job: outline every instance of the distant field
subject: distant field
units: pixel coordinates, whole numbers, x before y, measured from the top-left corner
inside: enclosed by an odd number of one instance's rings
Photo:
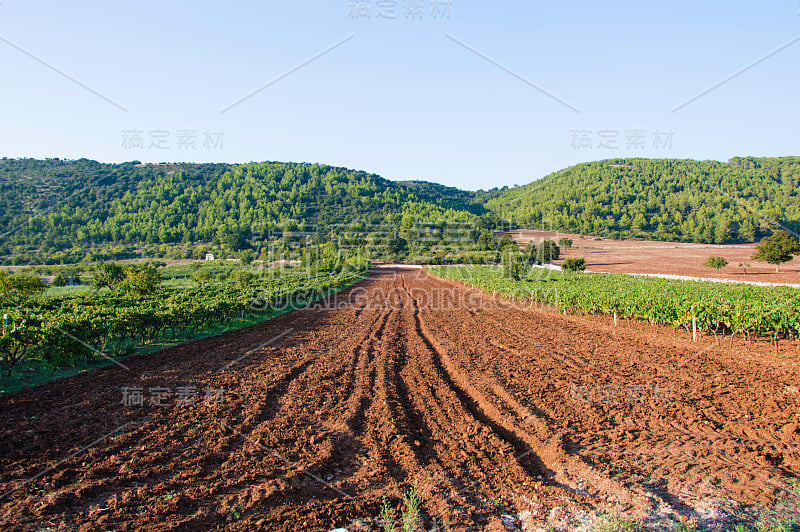
[[[531,241],[539,242],[544,239],[557,240],[564,237],[573,239],[572,249],[562,250],[562,257],[579,256],[586,258],[588,272],[665,274],[746,281],[777,283],[800,283],[800,261],[795,259],[782,265],[780,273],[776,273],[774,266],[767,263],[750,260],[757,244],[725,245],[680,243],[652,241],[598,239],[594,237],[546,231],[518,230],[509,233],[522,246]],[[703,266],[703,262],[711,255],[725,257],[730,263],[719,271]],[[750,263],[746,275],[739,263]]]

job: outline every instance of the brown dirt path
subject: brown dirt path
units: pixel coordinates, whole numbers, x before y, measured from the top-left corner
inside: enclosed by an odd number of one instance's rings
[[[561,524],[568,529],[593,512],[616,504],[638,516],[714,518],[714,512],[733,511],[738,504],[769,504],[788,496],[786,478],[800,475],[800,394],[797,361],[770,357],[739,358],[724,349],[709,349],[548,312],[494,305],[488,296],[430,276],[418,269],[384,269],[335,297],[339,305],[295,311],[260,325],[128,360],[131,372],[112,366],[0,398],[0,495],[0,524],[8,530],[74,529],[97,530],[329,530],[339,525],[354,530],[376,530],[384,495],[395,505],[414,482],[421,493],[424,529],[502,530],[505,525]],[[143,387],[145,405],[123,406],[121,387]],[[181,385],[198,389],[196,401],[179,403],[174,394]],[[153,386],[172,391],[162,406],[151,404]],[[223,390],[222,400],[203,402],[205,388]]]

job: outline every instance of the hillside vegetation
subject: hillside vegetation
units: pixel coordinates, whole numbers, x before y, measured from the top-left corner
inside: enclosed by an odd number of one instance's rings
[[[713,243],[754,242],[780,225],[795,230],[800,228],[800,157],[776,158],[734,158],[728,162],[658,159],[622,159],[579,164],[551,174],[526,186],[473,192],[422,181],[395,182],[366,172],[316,164],[268,162],[243,164],[105,164],[87,160],[0,159],[0,225],[6,229],[0,237],[0,259],[4,264],[59,263],[134,257],[199,258],[206,252],[240,251],[249,248],[255,229],[320,234],[321,241],[356,225],[361,233],[382,232],[381,225],[407,240],[410,248],[425,224],[476,224],[470,236],[477,246],[480,230],[512,226],[613,237]]]
[[[659,159],[625,159],[594,162],[572,166],[527,185],[507,190],[486,202],[486,208],[525,227],[620,238],[644,238],[658,240],[713,243],[753,242],[781,224],[794,230],[800,227],[800,157],[777,158],[733,158],[729,162]]]
[[[441,202],[420,198],[413,189],[373,174],[322,165],[266,162],[239,165],[219,164],[169,164],[163,165],[103,164],[87,160],[4,160],[0,162],[0,224],[9,230],[0,240],[0,256],[15,256],[14,263],[39,262],[70,262],[84,258],[122,258],[135,247],[150,246],[166,255],[180,245],[228,242],[233,249],[244,248],[254,229],[280,227],[295,231],[300,224],[308,232],[361,222],[365,227],[386,224],[402,227],[433,221],[471,222],[475,206],[460,205],[461,198],[453,197]],[[94,255],[83,257],[86,249],[94,250]]]

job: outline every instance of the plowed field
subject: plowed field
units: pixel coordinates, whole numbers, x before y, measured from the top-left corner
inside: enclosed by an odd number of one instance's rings
[[[800,374],[796,357],[785,359],[707,347],[626,327],[616,328],[549,311],[518,308],[475,291],[429,277],[423,270],[386,268],[323,304],[286,314],[257,326],[126,360],[129,371],[115,365],[0,398],[0,518],[4,529],[239,530],[377,530],[383,496],[394,506],[416,482],[424,529],[497,530],[550,524],[571,530],[594,513],[614,506],[646,518],[687,516],[710,522],[745,505],[770,505],[793,496],[786,480],[800,474]],[[131,404],[130,392],[140,387],[144,404]]]

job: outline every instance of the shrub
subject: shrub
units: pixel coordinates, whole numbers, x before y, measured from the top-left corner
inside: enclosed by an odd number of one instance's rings
[[[728,265],[728,261],[725,258],[717,256],[709,256],[703,264],[704,266],[712,268],[718,270]]]
[[[252,282],[255,276],[252,272],[246,269],[239,269],[235,271],[233,276],[236,283],[241,289],[247,288]]]
[[[161,281],[161,276],[155,267],[148,265],[140,267],[132,267],[127,270],[125,277],[121,283],[122,288],[128,293],[139,295],[143,295],[150,294],[156,291],[160,285]]]
[[[504,278],[520,281],[527,273],[527,265],[520,255],[509,249],[502,253],[502,259],[501,259]]]
[[[4,314],[0,323],[0,362],[10,376],[14,366],[33,351],[40,337],[40,323],[35,318],[20,313]]]
[[[543,264],[548,264],[558,259],[560,255],[560,248],[554,241],[548,240],[544,240],[538,247],[536,257],[536,262]]]
[[[39,277],[19,274],[11,275],[7,274],[4,270],[0,270],[0,297],[3,303],[10,303],[14,305],[19,305],[33,298],[45,290],[45,285]]]
[[[119,285],[125,277],[125,271],[123,267],[115,263],[100,263],[93,274],[93,278],[92,285],[98,290],[104,287],[107,287],[112,290],[118,287]]]
[[[763,238],[757,247],[756,251],[752,257],[753,260],[761,260],[776,265],[776,271],[779,272],[780,264],[791,260],[793,255],[800,253],[800,241],[786,230],[778,230],[771,235]]]
[[[584,257],[569,257],[564,260],[562,266],[562,270],[570,272],[574,272],[583,271],[586,269],[586,263]]]

